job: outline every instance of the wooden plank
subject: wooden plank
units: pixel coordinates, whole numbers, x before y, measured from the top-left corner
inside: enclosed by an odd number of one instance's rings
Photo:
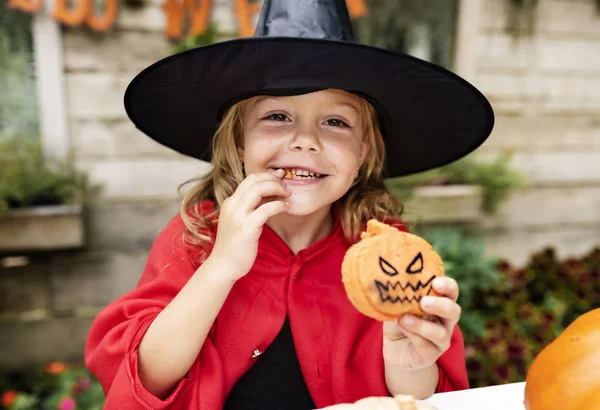
[[[123,103],[123,95],[129,83],[135,76],[138,72],[118,72],[108,73],[104,72],[94,73],[83,73],[68,73],[66,77],[67,91],[67,101],[69,108],[69,116],[71,120],[75,119],[94,120],[118,120],[127,118]]]
[[[552,116],[530,115],[504,115],[500,112],[496,117],[494,129],[487,141],[480,147],[478,151],[497,151],[501,149],[508,149],[522,151],[533,151],[537,150],[546,151],[600,151],[600,120],[594,116]]]
[[[479,72],[475,83],[490,100],[494,108],[498,108],[500,113],[519,112],[519,108],[525,114],[549,114],[558,115],[562,114],[589,115],[597,115],[600,111],[600,77],[576,77],[543,75],[533,72],[525,74],[487,73]],[[514,110],[509,112],[510,106]]]
[[[517,230],[531,227],[564,226],[592,224],[600,224],[600,183],[596,186],[538,187],[531,189],[512,192],[510,196],[495,215],[488,215],[480,220],[480,226],[485,229]]]
[[[545,229],[502,230],[480,231],[476,234],[484,239],[487,245],[487,254],[507,259],[517,266],[524,266],[534,252],[538,252],[547,247],[554,247],[557,252],[559,258],[578,257],[585,255],[600,244],[600,224],[588,224],[576,226],[556,226]]]
[[[81,121],[77,120],[71,121],[71,128],[73,132],[73,146],[75,154],[80,160],[104,159],[109,158],[115,159],[122,158],[147,157],[174,158],[180,156],[176,152],[154,141],[139,130],[127,119],[113,121]]]
[[[209,171],[210,165],[205,162],[180,156],[179,158],[173,159],[145,158],[128,159],[86,160],[79,161],[78,166],[88,171],[92,181],[103,185],[102,197],[107,199],[126,198],[137,200],[178,198],[178,186],[191,178],[196,178]]]
[[[585,185],[590,186],[600,184],[600,151],[580,152],[571,152],[567,151],[561,152],[524,152],[514,151],[511,163],[511,167],[516,170],[520,170],[531,184],[535,186],[541,185],[546,186]],[[480,159],[485,160],[489,157],[495,157],[496,155],[488,153],[480,153]]]
[[[91,72],[105,72],[120,71],[125,72],[140,71],[156,61],[167,56],[170,52],[171,44],[163,33],[154,32],[124,31],[115,31],[109,35],[95,36],[86,31],[68,31],[64,36],[65,47],[65,69],[70,72],[82,71]]]

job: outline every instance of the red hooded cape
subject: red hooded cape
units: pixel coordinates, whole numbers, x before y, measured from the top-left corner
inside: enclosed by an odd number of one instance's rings
[[[265,226],[259,242],[258,256],[252,270],[235,284],[219,314],[196,360],[186,376],[166,399],[162,400],[154,396],[143,387],[138,376],[138,347],[145,332],[155,317],[175,296],[197,269],[198,251],[182,242],[183,220],[177,216],[161,232],[152,247],[138,286],[106,307],[96,318],[91,328],[85,350],[87,368],[99,379],[106,395],[105,409],[137,409],[220,410],[228,394],[238,379],[252,366],[254,349],[264,351],[275,338],[288,314],[302,373],[314,402],[319,407],[345,402],[353,402],[366,396],[387,396],[382,349],[382,324],[359,313],[348,300],[341,279],[341,262],[349,245],[344,237],[338,218],[330,235],[294,255],[288,247],[272,230]],[[454,331],[450,347],[438,360],[440,375],[437,393],[468,388],[462,335],[457,325]],[[201,204],[203,212],[209,213],[213,205],[208,202]]]

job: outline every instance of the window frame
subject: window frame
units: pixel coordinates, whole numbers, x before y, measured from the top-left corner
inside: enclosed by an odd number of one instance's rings
[[[51,17],[51,11],[54,7],[54,0],[45,0],[43,9],[33,15],[32,25],[34,53],[36,73],[40,128],[39,132],[41,144],[45,158],[62,161],[67,160],[71,152],[71,144],[69,131],[68,112],[65,89],[65,77],[62,33],[60,23]]]

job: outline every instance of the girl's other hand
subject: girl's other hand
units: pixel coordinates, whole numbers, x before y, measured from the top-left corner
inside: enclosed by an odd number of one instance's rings
[[[421,299],[421,307],[428,316],[421,318],[411,315],[406,315],[398,320],[384,322],[384,347],[383,352],[386,363],[392,364],[403,370],[411,370],[423,368],[434,364],[441,355],[449,348],[452,335],[455,326],[458,322],[461,314],[461,309],[457,302],[459,291],[458,283],[453,279],[448,277],[434,279],[433,284],[434,290],[441,296],[426,296]]]
[[[283,169],[279,169],[273,172],[252,173],[244,179],[233,194],[223,202],[220,210],[215,245],[209,258],[211,262],[227,280],[234,282],[248,273],[254,264],[258,249],[258,241],[264,225],[270,217],[286,211],[289,205],[286,199],[292,194],[282,179],[285,173]]]

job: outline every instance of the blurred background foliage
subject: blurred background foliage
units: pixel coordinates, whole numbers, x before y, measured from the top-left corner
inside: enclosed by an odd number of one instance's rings
[[[39,110],[37,98],[35,63],[32,34],[30,28],[32,16],[26,13],[15,13],[7,9],[7,2],[0,2],[0,88],[1,92],[0,105],[0,137],[11,137],[18,136],[22,139],[36,139],[39,131]]]
[[[409,54],[443,66],[447,68],[452,68],[458,5],[458,0],[365,0],[370,13],[365,16],[354,21],[355,35],[359,42],[395,51]]]
[[[25,371],[8,373],[0,376],[1,405],[3,409],[18,410],[101,410],[105,401],[104,394],[101,386],[89,371],[81,364],[67,364],[59,362],[54,362],[44,366],[30,368]]]
[[[483,241],[456,228],[435,228],[420,233],[442,257],[447,275],[459,281],[461,293],[458,302],[462,309],[460,324],[465,340],[467,365],[471,388],[524,381],[529,367],[538,353],[566,328],[576,318],[587,311],[600,307],[600,246],[582,257],[559,259],[554,248],[544,249],[534,254],[524,266],[516,267],[501,258],[485,256],[485,247]]]
[[[0,139],[0,212],[15,209],[36,206],[84,203],[100,191],[100,186],[90,182],[87,173],[78,171],[71,161],[58,162],[44,158],[40,141],[14,138],[12,139]]]

